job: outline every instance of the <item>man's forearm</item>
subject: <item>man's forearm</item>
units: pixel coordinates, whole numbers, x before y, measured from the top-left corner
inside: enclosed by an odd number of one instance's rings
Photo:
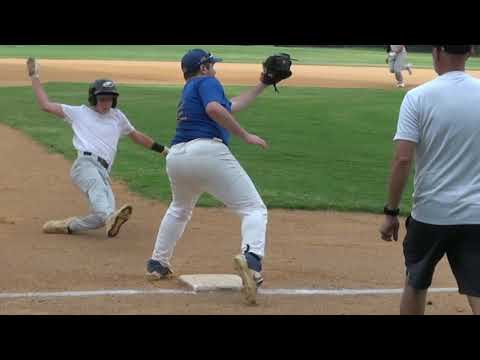
[[[402,196],[404,190],[410,174],[411,165],[411,161],[407,161],[395,159],[393,164],[392,169],[391,177],[389,185],[389,198],[387,206],[391,209],[397,209],[400,204]]]
[[[237,112],[242,110],[249,106],[264,90],[268,86],[262,83],[259,83],[254,87],[236,97],[232,98],[232,112]]]
[[[31,79],[32,83],[32,87],[36,96],[36,98],[41,108],[44,109],[46,108],[48,103],[49,103],[49,99],[38,77],[32,77]]]

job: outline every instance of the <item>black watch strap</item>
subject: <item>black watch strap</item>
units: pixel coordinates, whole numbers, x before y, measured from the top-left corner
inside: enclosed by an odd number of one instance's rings
[[[386,205],[384,208],[384,214],[386,215],[395,217],[399,215],[400,211],[400,209],[391,209]]]

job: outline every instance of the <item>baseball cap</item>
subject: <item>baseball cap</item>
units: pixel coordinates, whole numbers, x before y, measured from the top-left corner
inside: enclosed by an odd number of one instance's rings
[[[444,51],[451,54],[465,54],[470,52],[471,50],[473,45],[460,45],[454,44],[456,45],[434,45],[434,47],[440,48]]]
[[[208,63],[212,64],[223,61],[223,59],[214,56],[210,53],[202,49],[192,49],[187,52],[182,59],[181,63],[182,69],[184,73],[195,73],[200,69],[200,65]]]

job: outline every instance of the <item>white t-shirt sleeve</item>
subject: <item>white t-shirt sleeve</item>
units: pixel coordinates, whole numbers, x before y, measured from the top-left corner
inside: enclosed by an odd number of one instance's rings
[[[121,136],[126,136],[132,133],[135,129],[126,116],[122,111],[118,110],[117,110],[119,115],[120,123],[119,121],[121,132]]]
[[[418,143],[420,139],[419,115],[416,99],[408,92],[403,101],[401,106],[397,130],[397,132],[394,138],[394,141],[401,140],[405,140],[414,142]]]
[[[82,106],[73,106],[69,105],[61,104],[62,109],[65,115],[64,121],[70,124],[74,124],[72,123],[76,121],[83,115],[81,115],[82,111],[83,111]]]

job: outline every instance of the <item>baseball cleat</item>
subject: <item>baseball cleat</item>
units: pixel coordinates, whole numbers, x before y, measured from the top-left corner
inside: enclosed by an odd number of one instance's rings
[[[151,259],[147,262],[147,269],[146,278],[151,281],[156,281],[160,280],[167,279],[173,275],[173,273],[169,268],[164,266],[158,261]]]
[[[69,227],[70,223],[76,218],[74,217],[62,220],[55,220],[49,221],[43,225],[43,232],[49,234],[72,234],[72,232]]]
[[[238,255],[234,257],[234,265],[235,269],[242,280],[243,285],[242,292],[246,301],[248,305],[256,305],[256,301],[257,289],[262,283],[263,279],[260,273],[253,270],[249,268],[245,255]]]
[[[399,88],[405,88],[405,84],[403,83],[398,83],[397,86]]]
[[[119,232],[121,227],[124,223],[128,221],[133,211],[133,207],[129,205],[125,205],[114,213],[107,219],[106,226],[106,232],[108,237],[113,237],[117,236]]]

